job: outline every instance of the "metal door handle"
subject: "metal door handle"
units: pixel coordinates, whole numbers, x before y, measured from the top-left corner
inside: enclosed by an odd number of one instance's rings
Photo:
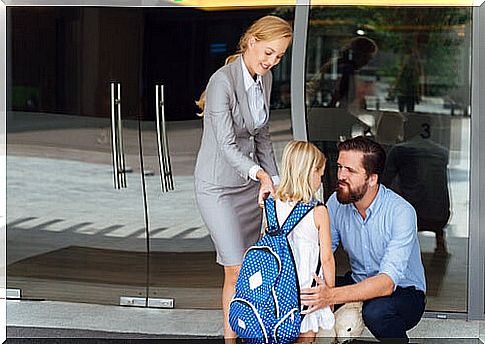
[[[161,181],[161,188],[162,192],[174,190],[174,186],[172,172],[169,150],[168,139],[166,130],[164,104],[164,85],[160,84],[155,84],[156,98],[156,122],[157,136],[158,154],[160,171]]]
[[[126,176],[124,152],[121,112],[121,84],[118,82],[110,82],[110,86],[111,118],[112,155],[113,161],[114,185],[114,189],[127,188],[126,180]]]

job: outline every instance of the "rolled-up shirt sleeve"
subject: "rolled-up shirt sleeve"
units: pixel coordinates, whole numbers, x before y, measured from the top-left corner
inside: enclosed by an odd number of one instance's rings
[[[401,280],[405,278],[405,272],[409,263],[410,256],[417,237],[417,222],[416,213],[412,206],[409,206],[403,209],[399,209],[400,214],[390,217],[393,218],[392,225],[392,236],[388,244],[379,268],[379,272],[388,275],[394,283],[394,291]]]

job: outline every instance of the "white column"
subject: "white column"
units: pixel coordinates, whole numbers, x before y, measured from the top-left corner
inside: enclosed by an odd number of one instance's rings
[[[295,6],[294,33],[292,48],[291,75],[291,118],[293,134],[293,138],[299,140],[307,140],[306,114],[305,99],[305,79],[306,47],[309,7],[309,0],[297,0],[297,5]]]
[[[469,296],[468,301],[468,315],[470,320],[485,319],[485,249],[485,194],[485,96],[485,3],[478,7],[473,8],[472,74],[471,125],[471,158],[470,223],[468,279]]]
[[[0,342],[3,343],[6,339],[6,70],[7,72],[6,61],[7,52],[6,49],[6,6],[4,2],[0,0]]]

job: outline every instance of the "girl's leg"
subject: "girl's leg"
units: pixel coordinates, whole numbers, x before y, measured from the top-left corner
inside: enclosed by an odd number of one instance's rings
[[[235,286],[239,273],[241,266],[238,265],[234,266],[224,266],[224,281],[222,293],[222,300],[224,332],[225,343],[235,343],[236,334],[231,328],[229,324],[229,308],[230,302],[235,292]]]
[[[315,341],[316,333],[312,331],[307,331],[309,332],[301,333],[300,335],[296,341],[296,343],[312,343]]]

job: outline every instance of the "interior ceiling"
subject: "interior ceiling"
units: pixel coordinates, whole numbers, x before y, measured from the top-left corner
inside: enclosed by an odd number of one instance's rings
[[[8,6],[101,6],[132,7],[178,7],[182,6],[195,7],[206,10],[220,10],[230,8],[253,7],[262,7],[293,6],[297,4],[311,3],[311,5],[358,5],[381,6],[481,6],[485,0],[384,0],[285,0],[83,0],[0,0]]]

